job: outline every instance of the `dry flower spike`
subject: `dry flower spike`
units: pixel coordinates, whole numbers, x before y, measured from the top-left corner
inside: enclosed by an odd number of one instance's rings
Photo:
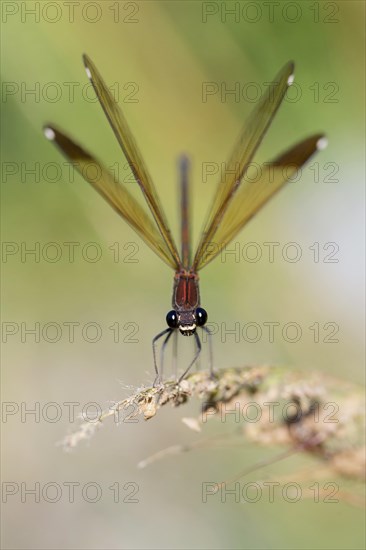
[[[268,446],[281,446],[286,450],[279,455],[280,459],[294,453],[309,453],[320,460],[325,468],[335,475],[362,481],[365,476],[365,449],[364,442],[365,412],[363,392],[357,386],[316,373],[300,373],[277,367],[260,366],[255,367],[229,368],[218,371],[213,379],[207,371],[192,373],[178,385],[175,381],[168,381],[157,387],[146,387],[118,402],[104,412],[93,422],[83,422],[77,431],[65,437],[62,444],[65,449],[74,448],[81,440],[90,439],[98,428],[110,417],[117,418],[122,411],[133,410],[132,416],[142,415],[145,421],[155,416],[161,407],[170,404],[175,407],[181,406],[194,397],[202,400],[201,413],[197,418],[183,418],[184,424],[198,432],[207,420],[231,412],[236,408],[249,414],[257,413],[257,419],[246,421],[242,414],[241,426],[243,437],[252,442]],[[176,445],[140,463],[141,467],[168,454],[174,454],[187,450],[189,446]]]

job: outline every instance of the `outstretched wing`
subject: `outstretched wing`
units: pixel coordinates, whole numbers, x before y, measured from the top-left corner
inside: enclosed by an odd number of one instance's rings
[[[104,198],[131,227],[135,230],[151,249],[173,269],[177,269],[175,258],[172,254],[170,249],[158,230],[155,224],[148,214],[128,191],[124,185],[117,181],[105,166],[66,135],[53,126],[46,126],[44,129],[45,136],[56,144],[62,152],[78,171]]]
[[[222,250],[239,232],[271,197],[275,195],[317,150],[323,149],[326,145],[326,138],[321,133],[310,137],[292,147],[271,162],[261,166],[260,175],[257,181],[244,180],[234,199],[229,205],[223,216],[222,220],[211,242],[207,242],[196,269],[201,269],[216,257]]]
[[[126,121],[119,107],[94,64],[88,56],[84,53],[83,58],[86,71],[104,111],[127,160],[133,174],[143,193],[157,225],[174,261],[174,269],[179,269],[181,262],[177,249],[170,231],[154,185],[134,139]]]
[[[223,217],[229,206],[252,159],[285,95],[287,89],[293,81],[294,66],[293,62],[288,62],[282,69],[268,88],[246,122],[240,134],[228,164],[229,167],[235,167],[235,171],[224,182],[220,182],[200,241],[194,259],[192,268],[198,271],[203,256],[209,243],[215,240],[215,234]]]

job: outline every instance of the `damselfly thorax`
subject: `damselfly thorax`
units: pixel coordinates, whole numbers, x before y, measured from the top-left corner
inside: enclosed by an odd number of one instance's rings
[[[204,309],[200,307],[199,278],[198,274],[192,271],[183,270],[175,273],[173,290],[172,305],[173,309],[168,313],[166,318],[168,326],[173,329],[178,328],[181,334],[188,336],[194,334],[197,327],[203,327],[207,320],[207,313]]]
[[[290,61],[284,66],[262,96],[244,125],[228,162],[228,166],[236,166],[224,181],[219,181],[193,260],[191,256],[190,207],[188,178],[189,165],[187,157],[182,157],[180,163],[181,215],[181,255],[175,244],[154,184],[126,121],[112,94],[95,66],[88,56],[84,55],[83,59],[87,75],[91,82],[101,105],[127,160],[133,175],[142,192],[150,211],[146,211],[132,195],[123,183],[119,182],[106,166],[65,134],[50,124],[43,129],[46,137],[55,142],[67,158],[80,173],[136,232],[155,253],[175,272],[172,303],[172,309],[166,316],[167,327],[153,338],[153,351],[156,382],[160,382],[162,365],[158,369],[155,344],[163,335],[162,353],[172,334],[193,335],[196,349],[193,359],[181,375],[179,381],[183,378],[198,358],[201,351],[201,343],[196,328],[200,328],[211,336],[206,324],[207,314],[200,304],[198,272],[214,259],[251,219],[290,179],[316,151],[326,146],[326,140],[323,134],[315,134],[299,142],[260,167],[259,177],[254,183],[245,177],[257,149],[294,78],[294,64]],[[91,164],[95,169],[88,171]],[[98,178],[94,176],[97,167]],[[209,340],[211,358],[211,337]]]

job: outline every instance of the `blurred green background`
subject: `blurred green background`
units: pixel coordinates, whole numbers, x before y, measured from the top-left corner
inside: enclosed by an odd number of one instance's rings
[[[315,157],[300,178],[275,198],[235,240],[241,252],[254,241],[263,255],[256,263],[228,254],[226,263],[219,258],[201,273],[201,300],[218,332],[214,338],[216,368],[252,364],[279,364],[302,370],[316,370],[357,383],[363,382],[363,326],[364,78],[364,2],[340,2],[83,2],[2,2],[2,239],[3,398],[7,415],[3,416],[3,481],[15,484],[3,507],[3,548],[364,548],[363,511],[344,504],[315,503],[306,499],[292,504],[280,496],[271,504],[265,496],[256,503],[221,502],[219,496],[202,503],[201,482],[223,480],[275,452],[245,443],[195,451],[159,461],[143,471],[136,468],[138,461],[172,444],[195,442],[206,435],[190,432],[181,422],[181,417],[198,415],[198,402],[178,410],[163,410],[153,421],[107,425],[90,442],[69,455],[54,444],[79,423],[69,421],[69,403],[76,403],[76,414],[92,401],[104,408],[139,385],[153,381],[151,338],[165,327],[165,316],[170,307],[173,274],[79,176],[72,173],[57,150],[43,137],[42,124],[53,121],[127,178],[125,163],[112,132],[89,87],[80,56],[86,51],[116,94],[153,177],[175,235],[178,228],[177,187],[177,155],[185,151],[191,157],[195,242],[198,236],[218,176],[203,178],[204,163],[224,163],[237,135],[254,102],[256,89],[262,90],[289,58],[296,62],[296,88],[282,106],[255,160],[265,161],[298,140],[318,131],[326,131],[330,147]],[[313,461],[294,457],[250,476],[247,481],[288,474]],[[59,500],[51,504],[55,491],[37,501],[21,492],[22,481],[28,488],[53,482],[63,489]],[[256,343],[224,334],[221,324],[228,330],[257,322],[263,333]],[[281,336],[282,328],[289,322],[299,325],[303,333],[296,344]],[[93,504],[81,491],[88,481],[99,485],[103,496]],[[281,252],[292,241],[303,253],[298,262],[284,261]],[[228,433],[236,426],[211,422],[205,434]],[[192,352],[192,342],[179,338],[179,357],[187,359]],[[202,101],[204,83],[213,83],[219,91]],[[267,242],[279,242],[274,262],[269,262]],[[281,323],[270,343],[265,322]],[[66,483],[76,481],[74,502],[70,503]],[[122,502],[138,485],[137,503]],[[120,502],[114,503],[112,485],[120,483]],[[39,408],[39,417],[24,414],[25,409]],[[336,343],[325,341],[337,325]],[[26,332],[38,323],[40,338]],[[319,342],[314,342],[314,324],[319,323]],[[237,86],[241,96],[222,93]],[[39,257],[23,252],[39,246]],[[137,186],[128,180],[132,192],[139,197]],[[70,246],[75,246],[74,262],[69,257]],[[201,366],[207,366],[206,345]],[[75,331],[73,340],[68,337],[71,325]],[[92,262],[96,249],[102,257]],[[314,251],[319,249],[319,261],[314,261]]]

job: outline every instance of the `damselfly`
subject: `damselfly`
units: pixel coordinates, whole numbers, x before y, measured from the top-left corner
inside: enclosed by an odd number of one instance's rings
[[[153,352],[156,377],[155,383],[160,383],[161,379],[157,364],[155,346],[158,339],[164,336],[163,349],[172,335],[178,329],[182,335],[194,335],[196,346],[195,356],[178,380],[181,381],[198,358],[201,351],[201,342],[196,330],[199,326],[209,334],[206,324],[207,312],[200,306],[199,281],[198,272],[216,257],[270,198],[284,186],[316,151],[325,147],[327,142],[323,134],[315,134],[293,146],[270,162],[262,164],[259,176],[254,181],[245,177],[254,155],[286,93],[294,78],[294,64],[288,61],[260,99],[242,129],[227,166],[234,168],[219,182],[195,255],[191,258],[191,246],[188,177],[188,159],[181,158],[181,255],[178,251],[153,182],[126,121],[116,101],[90,58],[84,54],[83,59],[87,74],[130,167],[134,178],[140,187],[151,212],[153,218],[102,163],[53,125],[47,125],[44,129],[45,136],[54,142],[82,175],[138,234],[163,261],[175,271],[172,304],[172,310],[165,316],[168,327],[153,338]],[[98,177],[89,169],[91,164],[97,168]]]

